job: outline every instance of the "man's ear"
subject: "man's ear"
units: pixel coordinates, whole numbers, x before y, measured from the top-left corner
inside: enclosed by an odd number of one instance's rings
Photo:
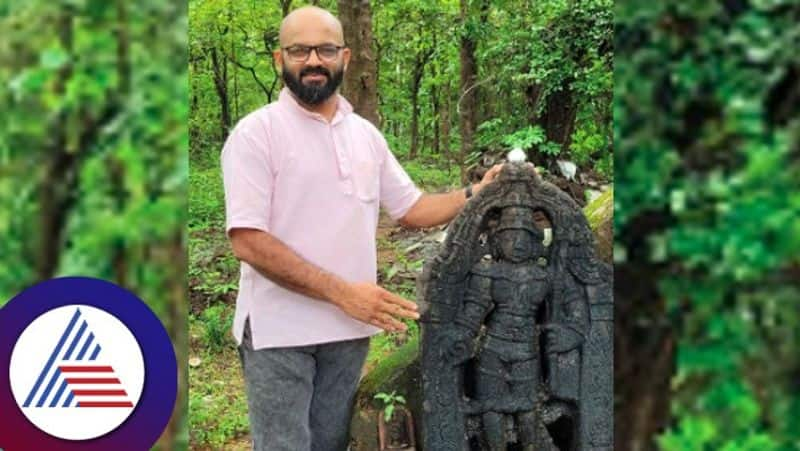
[[[345,47],[342,51],[343,51],[343,55],[344,69],[346,71],[349,65],[349,64],[351,57],[351,51],[349,48]]]
[[[280,49],[273,51],[273,57],[274,63],[279,70],[280,72],[282,69],[283,64],[282,57],[282,52]]]

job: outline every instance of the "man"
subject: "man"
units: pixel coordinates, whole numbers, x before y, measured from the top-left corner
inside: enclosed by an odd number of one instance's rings
[[[280,67],[285,86],[277,101],[248,115],[237,124],[226,143],[221,156],[226,198],[227,231],[236,257],[241,261],[241,275],[233,331],[240,348],[247,391],[252,436],[255,450],[316,451],[341,451],[346,449],[352,403],[371,335],[383,330],[393,332],[407,329],[401,320],[419,318],[415,304],[377,286],[375,236],[380,205],[407,227],[429,227],[450,221],[464,205],[468,196],[481,190],[499,172],[499,166],[491,169],[480,183],[467,189],[441,194],[422,194],[395,160],[378,129],[352,111],[350,104],[336,92],[352,55],[344,45],[342,26],[331,13],[315,7],[305,7],[290,13],[280,27],[280,49],[274,52],[275,63]]]

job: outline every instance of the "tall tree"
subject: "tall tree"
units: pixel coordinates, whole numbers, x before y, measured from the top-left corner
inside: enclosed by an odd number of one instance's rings
[[[450,101],[451,89],[449,81],[447,81],[442,88],[440,97],[442,102],[440,109],[440,122],[442,146],[442,152],[449,157],[451,152],[450,143],[451,120],[450,113],[451,105]]]
[[[369,0],[338,0],[339,18],[343,25],[345,42],[352,52],[352,56],[342,88],[342,93],[352,104],[355,112],[373,123],[376,127],[380,127],[380,119],[378,113],[377,79],[377,63],[374,56],[374,44],[372,24],[372,11]]]
[[[40,186],[40,250],[38,258],[37,273],[41,280],[52,278],[58,266],[66,221],[75,202],[75,192],[81,167],[90,152],[97,148],[97,139],[102,129],[115,118],[130,86],[129,38],[127,32],[127,16],[124,4],[117,3],[116,67],[119,84],[108,88],[105,94],[105,102],[94,111],[87,106],[80,107],[71,118],[65,109],[55,115],[51,128],[53,135],[43,152],[52,156],[47,165],[46,183]],[[75,24],[73,6],[62,5],[59,12],[57,29],[61,47],[69,58],[74,58],[74,30]],[[54,87],[54,96],[65,96],[67,86],[75,75],[72,63],[65,63],[60,69]],[[76,140],[70,140],[70,136],[77,136]]]
[[[472,153],[474,146],[474,137],[477,125],[478,79],[478,64],[476,56],[477,39],[474,20],[471,16],[470,0],[460,0],[460,17],[461,21],[460,42],[460,97],[457,105],[462,142],[459,157],[462,183],[467,183],[467,174],[465,165],[466,157]]]
[[[227,137],[232,125],[232,119],[230,109],[228,66],[228,59],[226,54],[223,49],[220,49],[215,46],[208,49],[208,55],[211,65],[215,90],[219,100],[219,140],[224,141]]]
[[[419,148],[419,117],[420,113],[419,98],[419,93],[423,76],[425,72],[425,68],[434,50],[433,48],[421,48],[415,56],[412,68],[411,91],[412,114],[411,117],[411,146],[409,152],[409,158],[414,159],[417,155]]]

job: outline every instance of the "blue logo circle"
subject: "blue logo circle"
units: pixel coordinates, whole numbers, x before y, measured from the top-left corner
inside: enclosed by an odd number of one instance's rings
[[[172,343],[161,322],[145,303],[132,293],[110,282],[86,277],[63,277],[42,282],[21,292],[0,310],[0,363],[8,370],[0,371],[0,410],[4,419],[0,422],[0,449],[7,451],[39,450],[138,451],[150,449],[165,429],[175,407],[178,379],[176,358]]]

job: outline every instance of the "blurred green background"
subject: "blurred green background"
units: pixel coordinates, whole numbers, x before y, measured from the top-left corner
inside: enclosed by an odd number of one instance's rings
[[[187,449],[188,435],[185,419],[186,401],[186,262],[185,240],[188,137],[187,130],[187,10],[184,2],[101,0],[22,1],[1,0],[0,9],[0,225],[0,306],[15,294],[38,281],[62,275],[87,275],[114,281],[141,296],[163,321],[174,343],[180,367],[180,392],[173,419],[155,449]]]
[[[800,450],[800,176],[800,2],[776,0],[670,1],[656,2],[619,1],[616,5],[614,114],[615,146],[615,250],[617,450]]]

